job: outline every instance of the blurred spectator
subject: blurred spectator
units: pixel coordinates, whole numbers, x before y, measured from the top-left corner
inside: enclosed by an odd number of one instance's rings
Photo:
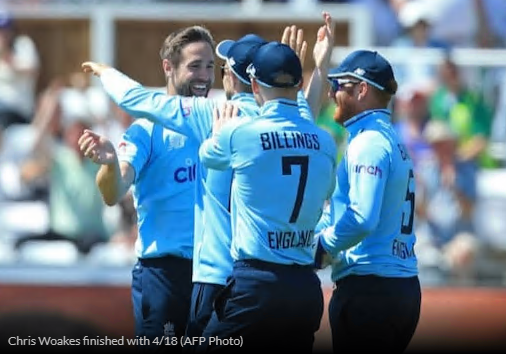
[[[457,153],[457,136],[446,122],[435,120],[428,122],[424,130],[424,137],[431,144],[434,154],[430,157],[420,162],[417,174],[417,204],[416,208],[417,216],[417,253],[422,277],[428,275],[427,271],[431,270],[435,271],[440,281],[447,281],[452,280],[462,282],[474,281],[476,260],[479,250],[479,243],[475,235],[473,220],[473,215],[476,202],[476,193],[477,165],[472,161],[460,159]]]
[[[39,55],[34,43],[30,37],[16,33],[15,21],[8,12],[0,10],[0,120],[5,127],[13,123],[26,123],[30,121],[33,114],[34,108],[36,84],[39,72]]]
[[[472,47],[474,43],[475,34],[478,28],[478,22],[475,13],[474,0],[389,0],[395,4],[399,15],[405,5],[416,3],[417,7],[426,13],[431,18],[431,36],[452,46],[463,47]]]
[[[473,0],[475,11],[478,21],[478,27],[476,35],[476,42],[479,47],[506,47],[506,1],[502,0]]]
[[[499,83],[498,91],[499,91],[492,124],[491,143],[491,147],[490,154],[496,159],[502,161],[502,166],[506,166],[506,70],[503,69],[501,73],[497,75]]]
[[[473,70],[474,75],[473,82],[477,83],[476,89],[481,91],[486,102],[494,111],[490,140],[490,154],[504,165],[506,161],[506,67],[501,66],[499,67],[478,67]],[[502,48],[506,47],[506,1],[500,0],[474,0],[479,25],[476,37],[476,46],[479,48]]]
[[[109,113],[106,119],[99,120],[94,129],[94,131],[101,135],[108,137],[116,148],[120,142],[124,132],[133,122],[134,120],[126,111],[120,108],[111,100],[109,100]]]
[[[403,48],[406,52],[406,57],[411,57],[411,60],[405,64],[398,64],[394,66],[394,71],[401,88],[414,86],[429,93],[432,92],[435,86],[436,74],[436,69],[433,65],[418,62],[416,57],[409,51],[413,48],[427,49],[431,48],[448,50],[450,45],[431,36],[431,17],[429,12],[421,3],[414,1],[410,1],[400,8],[399,15],[399,20],[403,28],[403,32],[398,38],[393,41],[392,45],[399,49]]]
[[[84,129],[90,128],[90,116],[67,116],[61,123],[60,96],[62,87],[56,84],[42,93],[40,104],[32,124],[37,136],[33,153],[30,159],[24,162],[21,168],[21,175],[25,181],[32,182],[44,180],[48,182],[49,194],[49,229],[45,234],[37,235],[27,235],[18,241],[18,246],[29,240],[68,240],[74,243],[82,254],[87,254],[94,245],[107,241],[108,233],[103,219],[104,205],[101,197],[95,185],[95,177],[98,167],[92,162],[82,156],[79,149],[78,140]],[[57,133],[57,127],[61,127],[61,138]]]
[[[388,46],[398,37],[401,30],[397,15],[392,4],[393,0],[350,0],[349,3],[356,4],[362,4],[370,11],[372,24],[373,35],[374,39],[372,44],[376,46]]]
[[[430,107],[431,119],[436,119],[446,121],[457,135],[458,139],[458,153],[461,159],[477,161],[481,167],[498,167],[498,162],[490,156],[488,149],[492,120],[492,110],[484,101],[482,95],[468,87],[462,78],[458,66],[447,57],[439,67],[438,75],[439,81],[437,89],[430,98]]]
[[[503,43],[506,38],[506,2],[503,0],[390,0],[399,16],[404,7],[413,4],[427,14],[430,18],[432,23],[431,36],[452,46],[463,47],[469,47],[482,46],[484,42],[493,43]]]
[[[110,99],[104,91],[101,86],[91,86],[89,82],[89,76],[82,72],[72,72],[68,77],[65,87],[61,89],[60,98],[61,107],[63,117],[87,116],[91,118],[92,124],[98,124],[106,120],[110,110]]]
[[[395,121],[394,125],[401,139],[405,145],[414,163],[415,171],[418,170],[419,161],[427,157],[431,152],[430,144],[426,141],[423,135],[424,128],[430,117],[428,107],[428,99],[425,92],[415,89],[402,92],[396,95],[395,109],[394,112]]]

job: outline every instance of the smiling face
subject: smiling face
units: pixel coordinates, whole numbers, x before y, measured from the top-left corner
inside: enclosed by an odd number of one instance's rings
[[[214,83],[214,56],[213,49],[209,43],[204,41],[189,43],[182,48],[179,65],[171,68],[167,71],[169,93],[185,96],[195,96],[206,97]]]

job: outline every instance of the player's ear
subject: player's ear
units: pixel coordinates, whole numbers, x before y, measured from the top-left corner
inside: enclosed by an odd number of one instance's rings
[[[359,83],[358,88],[358,94],[357,98],[359,101],[365,98],[365,97],[370,89],[370,86],[366,83],[362,81],[362,82]]]
[[[173,66],[171,62],[167,59],[163,59],[162,62],[162,66],[164,73],[164,74],[167,79],[171,74],[173,69]]]

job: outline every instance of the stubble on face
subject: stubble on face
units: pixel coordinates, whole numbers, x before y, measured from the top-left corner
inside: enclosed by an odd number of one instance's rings
[[[207,96],[214,83],[214,55],[212,47],[205,41],[200,42],[190,43],[184,47],[181,53],[181,61],[176,69],[172,73],[170,80],[177,95],[189,97],[192,96],[203,97]]]
[[[346,121],[350,119],[355,115],[354,111],[354,107],[352,97],[346,97],[347,93],[343,92],[334,93],[334,102],[336,106],[334,112],[333,120],[337,123],[343,125]]]

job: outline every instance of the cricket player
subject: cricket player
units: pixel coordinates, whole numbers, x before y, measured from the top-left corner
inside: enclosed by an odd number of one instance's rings
[[[136,337],[144,339],[138,345],[147,349],[169,348],[171,352],[181,351],[181,346],[169,346],[172,337],[181,338],[186,330],[192,286],[192,258],[193,254],[195,190],[199,145],[195,140],[145,119],[137,119],[125,132],[119,145],[116,149],[109,140],[91,131],[85,131],[80,140],[81,151],[89,158],[101,165],[97,178],[97,184],[107,205],[117,204],[131,187],[138,218],[138,236],[135,247],[138,259],[132,271],[132,295]],[[207,96],[214,81],[214,41],[208,30],[199,26],[192,26],[180,30],[168,36],[161,49],[162,64],[167,80],[167,92],[159,95]]]
[[[208,343],[198,349],[213,351],[238,351],[238,346],[228,345],[226,341],[241,339],[241,350],[275,349],[308,353],[312,352],[314,336],[319,327],[323,309],[323,296],[319,278],[313,268],[312,241],[315,227],[322,213],[324,202],[333,192],[337,148],[331,135],[301,115],[297,102],[297,95],[302,83],[302,69],[299,58],[289,46],[278,42],[269,42],[258,49],[248,70],[254,95],[261,108],[259,117],[246,117],[222,124],[218,118],[212,136],[202,144],[199,155],[202,164],[210,169],[223,170],[232,168],[234,175],[231,193],[232,253],[234,262],[232,274],[225,288],[215,301],[215,311],[203,334]],[[233,115],[229,105],[222,113],[227,118]]]
[[[345,127],[349,134],[347,149],[337,171],[337,185],[330,205],[317,228],[322,230],[317,239],[316,262],[320,261],[326,252],[332,257],[332,280],[335,284],[329,307],[329,314],[334,352],[375,352],[402,353],[408,345],[416,329],[420,315],[421,293],[418,275],[417,260],[414,250],[416,239],[413,229],[415,198],[415,184],[413,162],[391,123],[391,113],[387,106],[398,88],[390,63],[376,51],[359,50],[351,53],[337,68],[330,70],[328,78],[331,82],[331,96],[336,104],[334,120]]]

